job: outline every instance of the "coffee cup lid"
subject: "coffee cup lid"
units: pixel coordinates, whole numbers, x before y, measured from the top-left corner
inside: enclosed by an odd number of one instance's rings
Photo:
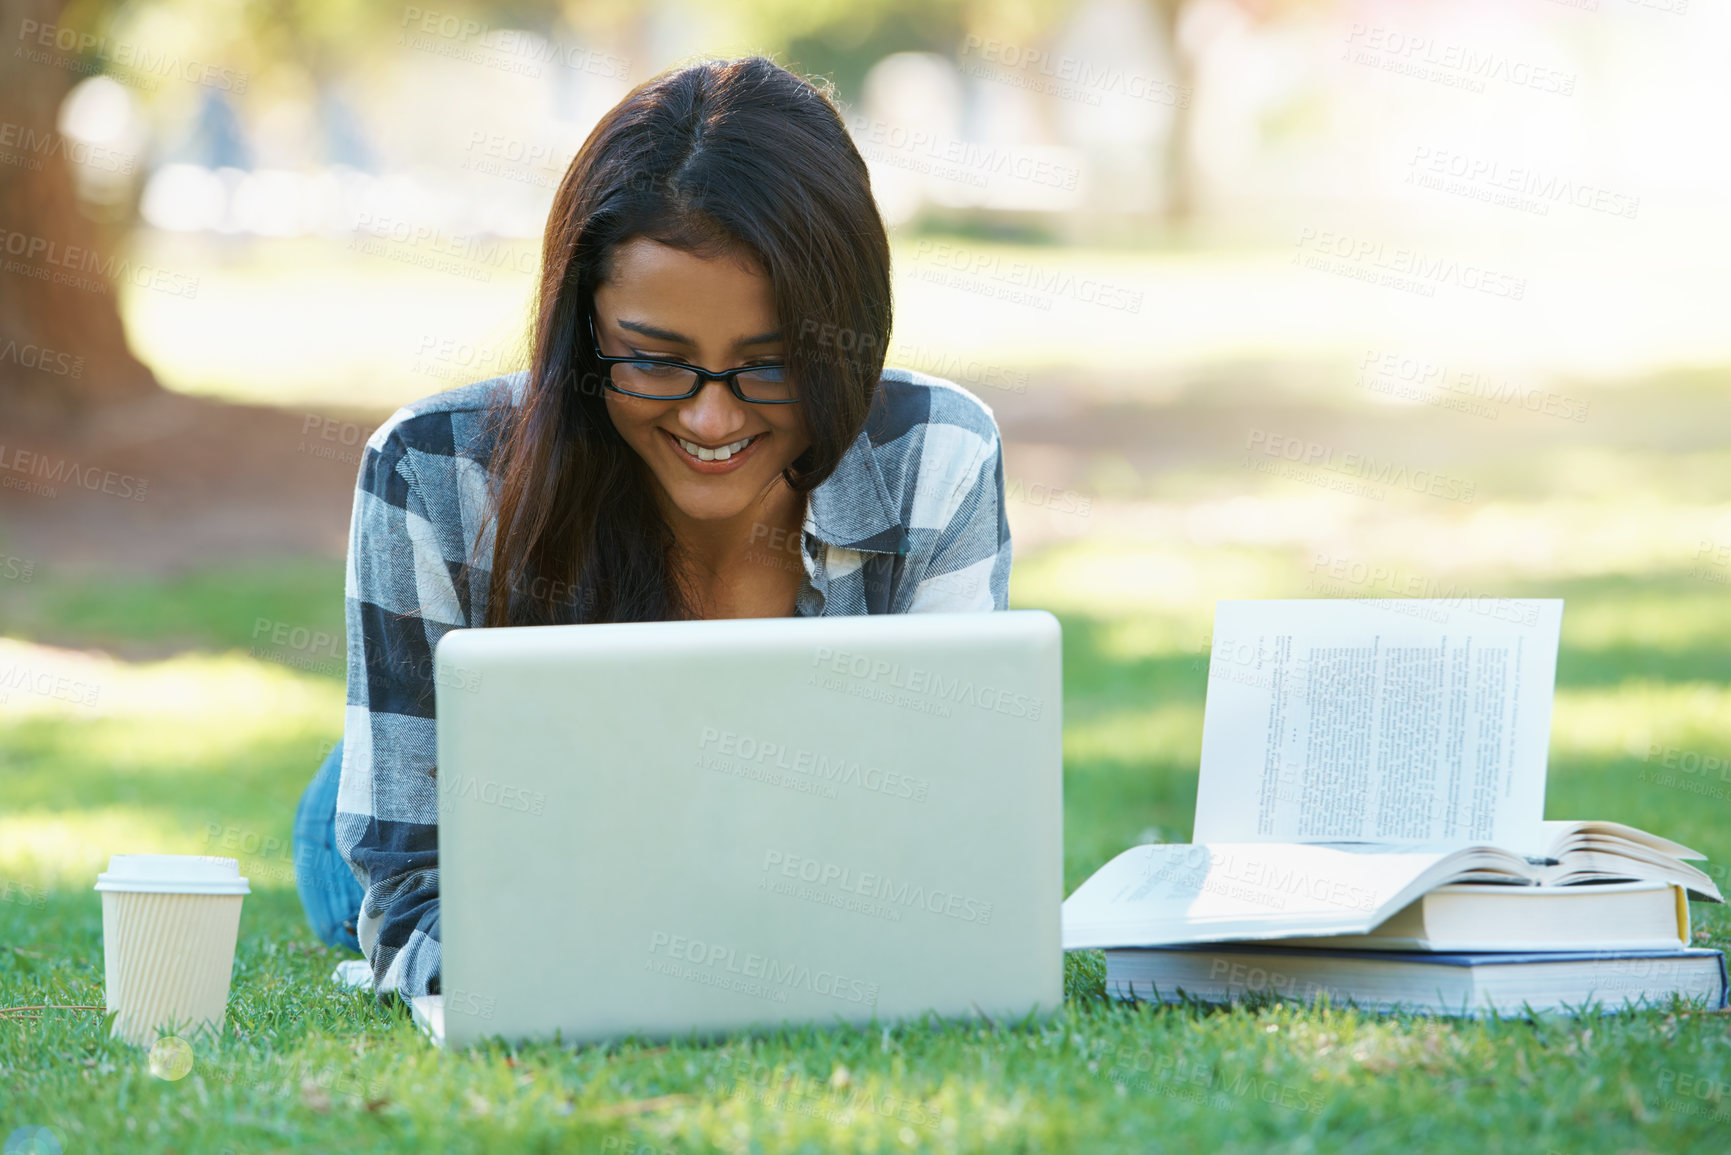
[[[239,876],[237,859],[194,855],[119,854],[111,856],[108,871],[99,874],[94,888],[99,891],[192,894],[236,895],[251,893],[247,878]]]

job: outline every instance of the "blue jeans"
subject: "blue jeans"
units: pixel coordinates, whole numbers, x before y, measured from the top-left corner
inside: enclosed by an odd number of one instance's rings
[[[355,933],[364,890],[336,848],[334,825],[342,758],[342,740],[337,741],[300,799],[293,826],[293,845],[297,889],[306,915],[317,937],[326,944],[361,950]]]

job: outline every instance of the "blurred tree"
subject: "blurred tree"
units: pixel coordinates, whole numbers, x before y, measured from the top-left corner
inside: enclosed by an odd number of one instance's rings
[[[111,285],[106,293],[55,281],[56,272],[106,284],[118,238],[79,211],[66,155],[67,143],[55,129],[61,101],[83,74],[61,63],[81,60],[76,54],[39,44],[40,30],[69,26],[75,0],[0,0],[0,25],[14,38],[14,50],[0,74],[0,120],[4,120],[6,163],[0,163],[0,331],[0,418],[63,418],[95,404],[142,398],[161,391],[152,371],[131,353]],[[75,377],[69,367],[80,358],[83,364]]]
[[[787,65],[804,74],[826,76],[834,82],[839,97],[852,105],[860,100],[865,76],[880,59],[895,52],[924,51],[950,56],[962,41],[966,28],[965,0],[769,0],[738,3],[736,18],[752,29],[756,42],[768,49],[785,49]]]
[[[1198,198],[1194,108],[1200,62],[1219,24],[1196,19],[1208,8],[1236,7],[1255,24],[1267,25],[1298,18],[1336,6],[1334,0],[1151,0],[1171,56],[1174,79],[1184,97],[1174,109],[1172,127],[1165,143],[1163,162],[1167,191],[1165,214],[1169,224],[1182,227],[1195,219]]]
[[[81,78],[114,68],[116,16],[137,19],[150,11],[174,12],[180,27],[232,23],[226,64],[254,76],[279,65],[301,71],[321,94],[331,77],[389,49],[409,10],[351,0],[252,0],[216,14],[195,0],[0,0],[0,24],[13,42],[0,82],[0,206],[0,420],[77,420],[97,406],[148,398],[163,392],[159,381],[129,347],[110,274],[120,267],[130,220],[108,228],[80,211],[69,166],[68,143],[57,131],[58,113],[68,92]],[[441,7],[478,16],[491,26],[551,29],[561,14],[558,0],[502,0],[496,3]],[[55,281],[55,272],[76,273],[84,287]],[[152,48],[185,56],[187,46],[152,44]],[[57,370],[82,359],[78,375]],[[88,288],[91,281],[107,285],[107,292]]]
[[[1165,143],[1162,168],[1167,190],[1165,213],[1168,223],[1180,227],[1189,224],[1195,217],[1197,192],[1194,150],[1194,102],[1199,55],[1193,37],[1186,35],[1185,14],[1198,6],[1198,0],[1151,0],[1170,54],[1174,80],[1181,97],[1174,108],[1171,128]]]

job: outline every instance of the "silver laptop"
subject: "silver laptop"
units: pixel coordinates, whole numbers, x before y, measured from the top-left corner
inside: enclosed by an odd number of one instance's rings
[[[1063,999],[1060,624],[1043,610],[457,629],[443,637],[436,652],[443,1038],[454,1047],[483,1038],[703,1038],[784,1024],[891,1023],[928,1014],[1009,1021],[1055,1011]]]

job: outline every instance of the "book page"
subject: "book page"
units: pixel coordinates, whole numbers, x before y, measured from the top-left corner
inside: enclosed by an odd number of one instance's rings
[[[1116,856],[1066,898],[1062,908],[1062,943],[1065,950],[1366,932],[1425,890],[1474,867],[1504,866],[1515,872],[1525,866],[1518,859],[1455,848],[1360,844],[1275,846],[1242,844],[1142,844]]]
[[[1674,859],[1705,859],[1706,855],[1674,841],[1627,824],[1603,820],[1547,820],[1543,825],[1546,843],[1553,857],[1573,848],[1631,843],[1638,848],[1647,848]]]
[[[1194,841],[1293,842],[1342,841],[1488,843],[1540,856],[1549,730],[1562,605],[1559,599],[1511,600],[1296,599],[1218,602],[1212,638]]]

